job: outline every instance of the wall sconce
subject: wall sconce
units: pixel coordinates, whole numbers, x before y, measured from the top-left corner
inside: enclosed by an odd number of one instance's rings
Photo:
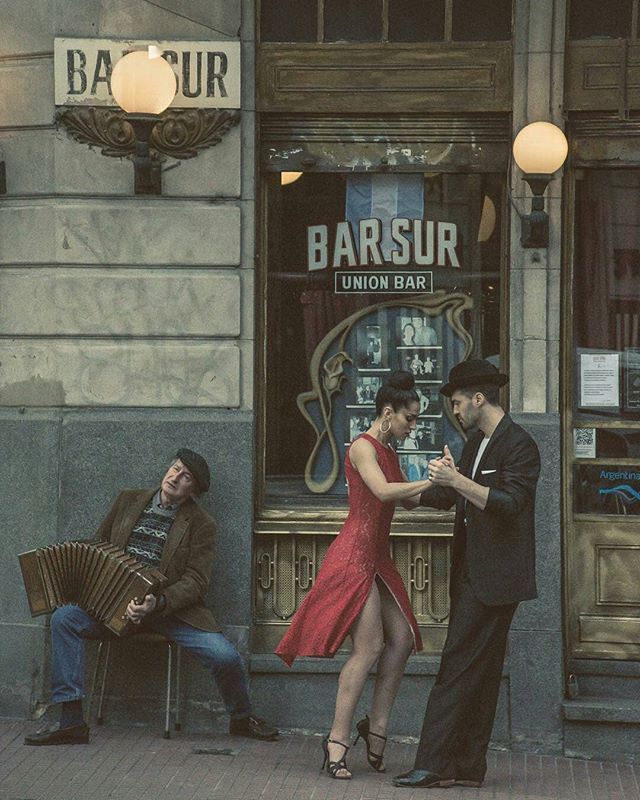
[[[280,172],[280,178],[281,186],[283,186],[291,184],[298,180],[302,176],[303,172]]]
[[[560,128],[550,122],[538,121],[525,126],[517,135],[513,144],[513,154],[515,162],[524,174],[524,178],[533,193],[531,213],[522,217],[521,244],[524,248],[547,248],[549,243],[549,219],[544,207],[544,193],[553,173],[563,165],[567,157],[568,147],[566,137]]]
[[[161,195],[161,162],[165,156],[181,160],[196,157],[201,150],[218,144],[227,132],[240,121],[240,111],[208,108],[168,109],[176,94],[177,85],[175,73],[158,48],[150,45],[147,50],[130,52],[115,63],[111,77],[111,90],[113,97],[120,107],[64,106],[57,111],[55,119],[76,141],[100,148],[102,155],[119,158],[126,157],[132,158],[134,165],[134,194]]]
[[[151,155],[149,146],[150,136],[162,113],[174,99],[177,89],[176,77],[169,63],[161,57],[161,53],[158,48],[150,46],[147,51],[137,51],[129,53],[119,60],[114,67],[111,79],[111,91],[116,102],[126,113],[126,119],[131,125],[135,134],[136,148],[134,159],[134,194],[161,194],[161,177],[160,164],[157,158]]]

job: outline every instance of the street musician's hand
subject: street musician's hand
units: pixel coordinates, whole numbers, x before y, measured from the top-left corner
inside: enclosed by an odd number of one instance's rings
[[[128,604],[126,611],[126,615],[129,620],[135,624],[140,624],[144,617],[155,610],[157,603],[157,597],[152,594],[147,594],[141,603],[136,603],[137,597]]]

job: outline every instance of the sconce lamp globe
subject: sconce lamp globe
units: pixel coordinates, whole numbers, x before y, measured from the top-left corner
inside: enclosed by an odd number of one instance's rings
[[[303,172],[296,172],[292,171],[286,172],[287,171],[280,173],[281,185],[283,186],[291,184],[298,180],[302,176]]]
[[[519,168],[526,174],[551,175],[563,165],[568,153],[568,145],[567,140],[562,130],[554,124],[544,121],[539,121],[526,125],[517,135],[513,144],[513,156]]]
[[[148,50],[131,52],[120,59],[114,67],[111,79],[111,89],[114,99],[125,112],[136,114],[159,114],[169,106],[175,96],[177,89],[176,77],[169,63],[160,55],[156,55],[154,47]]]

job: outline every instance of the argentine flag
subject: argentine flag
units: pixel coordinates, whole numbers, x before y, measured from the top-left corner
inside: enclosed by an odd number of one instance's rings
[[[391,251],[399,247],[391,238],[391,222],[392,218],[422,219],[424,212],[424,182],[422,174],[376,174],[358,173],[347,176],[345,219],[350,223],[356,244],[359,242],[358,229],[360,220],[373,218],[381,221],[382,232],[381,251],[386,262],[391,262]],[[411,238],[412,234],[406,233],[407,238]]]

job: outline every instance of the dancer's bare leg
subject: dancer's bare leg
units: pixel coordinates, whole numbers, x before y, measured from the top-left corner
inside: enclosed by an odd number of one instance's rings
[[[406,662],[414,646],[413,635],[407,620],[401,611],[396,601],[382,580],[377,582],[380,598],[381,612],[385,645],[377,666],[373,700],[370,715],[370,731],[381,736],[386,736],[389,718],[405,669]],[[384,747],[384,742],[371,735],[369,745],[373,753],[382,754]]]
[[[384,638],[379,587],[374,580],[371,591],[360,614],[351,629],[352,653],[341,670],[339,679],[334,721],[331,729],[330,738],[348,744],[350,740],[354,712],[370,670],[379,658],[384,646]],[[329,757],[331,761],[338,761],[344,756],[345,750],[338,745],[329,744]],[[346,777],[349,771],[339,770],[337,775]]]

